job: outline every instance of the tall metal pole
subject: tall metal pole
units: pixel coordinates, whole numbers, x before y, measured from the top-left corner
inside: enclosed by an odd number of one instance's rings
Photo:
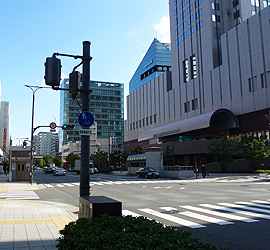
[[[39,89],[44,88],[48,88],[46,87],[33,86],[27,85],[23,85],[31,89],[33,94],[32,103],[32,116],[31,133],[31,143],[30,160],[30,165],[29,176],[29,180],[32,186],[33,182],[33,152],[34,154],[33,145],[33,137],[34,129],[33,131],[34,121],[34,113],[35,97],[35,92]]]
[[[89,196],[90,194],[90,182],[89,184],[90,178],[89,172],[90,160],[90,136],[85,135],[81,135],[81,161],[80,182],[80,196]],[[83,44],[83,75],[82,90],[83,88],[82,97],[82,111],[84,112],[88,112],[90,104],[89,93],[86,93],[89,91],[90,77],[90,43],[89,41],[84,41]]]

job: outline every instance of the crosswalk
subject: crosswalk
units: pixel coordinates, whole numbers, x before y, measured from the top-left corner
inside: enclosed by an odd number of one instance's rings
[[[185,180],[150,180],[144,179],[146,180],[125,180],[121,181],[117,180],[113,181],[110,180],[106,181],[92,181],[90,182],[90,186],[95,186],[114,185],[121,185],[140,184],[170,184],[168,185],[174,184],[178,184],[186,182]],[[71,187],[78,186],[81,184],[78,182],[75,182],[71,183],[60,183],[42,184],[48,188],[59,187]],[[162,188],[158,186],[156,186],[158,187],[154,187],[154,189]],[[168,189],[172,188],[170,185],[169,187],[165,187]]]
[[[258,223],[261,219],[270,220],[270,199],[268,200],[254,200],[250,202],[242,201],[231,203],[203,204],[195,205],[180,205],[177,207],[159,207],[155,209],[153,208],[139,208],[136,210],[122,210],[122,214],[126,216],[130,215],[136,217],[143,216],[149,219],[158,221],[164,223],[165,225],[182,226],[194,229],[199,228],[204,228],[211,224],[215,224],[221,226],[232,225],[238,222],[249,223]]]
[[[0,199],[13,200],[35,200],[40,199],[38,195],[33,191],[9,191],[7,192],[1,192],[0,195]]]

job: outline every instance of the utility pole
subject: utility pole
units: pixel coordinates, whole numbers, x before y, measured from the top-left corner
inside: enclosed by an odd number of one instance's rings
[[[81,135],[81,162],[80,183],[80,196],[89,196],[90,192],[90,183],[89,185],[90,178],[89,174],[90,156],[90,136],[85,135]],[[88,112],[89,110],[90,103],[89,94],[86,92],[89,91],[90,77],[90,59],[91,61],[90,52],[90,42],[88,41],[84,41],[83,44],[83,75],[82,90],[83,90],[81,94],[82,98],[82,112]]]

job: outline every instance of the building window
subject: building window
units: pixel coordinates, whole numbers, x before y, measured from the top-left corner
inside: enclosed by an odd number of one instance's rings
[[[156,123],[156,113],[154,116],[154,123]]]
[[[178,25],[179,21],[179,17],[178,16],[175,20],[175,25]]]
[[[233,0],[233,8],[237,6],[239,4],[239,0]]]
[[[191,70],[191,78],[193,79],[197,77],[197,69],[196,60],[196,56],[194,55],[193,54],[190,58],[190,64],[192,65]]]
[[[218,15],[212,14],[212,21],[215,22],[220,22],[220,16]]]
[[[188,19],[188,23],[189,25],[192,21],[193,23],[193,15],[191,15]]]
[[[259,0],[251,0],[251,5],[254,6],[259,7],[260,3],[259,5]]]
[[[202,2],[202,0],[196,0],[195,3],[195,7],[198,7]]]
[[[191,4],[187,9],[187,13],[190,13],[193,9],[193,5]]]
[[[146,126],[148,126],[148,116],[146,119]]]
[[[184,10],[183,13],[182,11],[180,18],[181,16],[181,21],[185,16],[186,14]]]
[[[199,9],[196,13],[196,18],[198,19],[202,14],[202,9]]]
[[[194,33],[194,27],[192,26],[189,30],[188,32],[189,34],[190,35]]]
[[[268,6],[270,6],[270,0],[264,0],[263,3],[263,7],[266,8]]]
[[[139,126],[141,129],[141,120],[139,120]]]
[[[240,17],[240,13],[238,9],[235,13],[234,11],[234,20],[235,20]]]
[[[183,30],[186,26],[186,21],[184,21],[181,25],[181,30]]]
[[[145,125],[145,119],[143,119],[143,128]]]
[[[218,12],[219,8],[219,4],[217,3],[212,3],[212,8],[213,10],[217,10]]]
[[[194,110],[198,109],[198,99],[196,98],[192,100],[192,110]]]
[[[152,124],[152,116],[150,116],[150,124]]]
[[[189,80],[189,70],[188,59],[187,59],[183,61],[183,65],[184,75],[184,82],[188,82]]]
[[[253,92],[252,80],[250,77],[248,80],[249,92]]]
[[[186,113],[190,111],[190,102],[188,101],[189,102],[185,102],[184,105],[184,112]]]
[[[181,37],[182,41],[186,39],[187,35],[186,33],[187,32],[183,33]]]
[[[197,25],[197,30],[198,30],[203,27],[203,21],[202,20],[198,23],[197,23],[196,27]]]

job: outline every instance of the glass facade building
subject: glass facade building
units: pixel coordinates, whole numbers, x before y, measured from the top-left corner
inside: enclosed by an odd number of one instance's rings
[[[137,89],[144,85],[161,74],[165,71],[170,71],[171,69],[171,55],[170,44],[165,44],[161,43],[155,38],[149,48],[145,55],[134,74],[129,83],[129,93],[131,93]]]
[[[116,83],[96,81],[90,81],[90,88],[92,91],[90,95],[90,106],[89,110],[93,115],[97,124],[97,138],[108,138],[115,137],[118,149],[120,150],[124,150],[124,84],[120,83]],[[78,122],[78,117],[81,112],[81,99],[73,100],[67,91],[61,91],[60,98],[60,122],[61,126],[64,124],[70,124],[75,125],[74,130],[60,130],[59,135],[60,147],[70,141],[75,142],[80,140],[79,130],[81,127]],[[61,84],[61,88],[69,88],[69,79],[64,79]]]

